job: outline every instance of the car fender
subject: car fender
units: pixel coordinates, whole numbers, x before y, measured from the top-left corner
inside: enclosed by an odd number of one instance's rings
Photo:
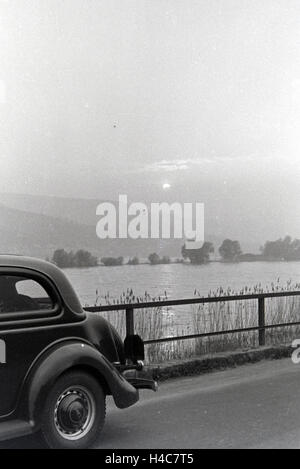
[[[31,371],[29,381],[27,386],[28,412],[28,420],[35,426],[46,398],[53,385],[62,374],[75,368],[85,369],[90,372],[103,384],[108,388],[108,393],[113,395],[116,406],[120,408],[125,408],[130,406],[137,402],[139,398],[138,392],[98,350],[92,346],[82,341],[74,342],[61,343],[47,350],[40,358]]]

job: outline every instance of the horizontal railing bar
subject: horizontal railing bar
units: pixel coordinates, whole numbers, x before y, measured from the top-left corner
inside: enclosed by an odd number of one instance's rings
[[[144,342],[146,345],[155,343],[172,342],[170,341],[186,340],[200,338],[222,335],[233,334],[243,332],[247,332],[261,330],[284,327],[300,325],[300,322],[292,322],[288,323],[283,323],[277,324],[267,325],[263,327],[256,326],[245,328],[228,330],[197,334],[169,337],[158,339],[153,339],[145,340]]]
[[[118,311],[132,309],[144,309],[156,307],[173,306],[178,306],[196,304],[219,303],[232,301],[249,300],[255,300],[263,298],[275,298],[296,296],[300,296],[300,291],[293,291],[289,292],[268,292],[255,294],[224,296],[216,297],[196,298],[172,300],[166,300],[138,303],[130,303],[109,305],[88,307],[84,307],[83,310],[90,312],[101,312]]]

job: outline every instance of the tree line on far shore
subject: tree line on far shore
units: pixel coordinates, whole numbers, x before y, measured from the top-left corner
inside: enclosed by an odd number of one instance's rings
[[[51,262],[55,264],[61,268],[74,268],[89,267],[93,267],[98,265],[98,261],[97,257],[93,256],[89,251],[83,250],[79,250],[75,252],[72,251],[68,252],[63,249],[57,249],[54,253]]]
[[[82,250],[75,252],[72,251],[68,252],[63,249],[57,249],[54,253],[52,259],[46,259],[61,268],[71,268],[94,267],[99,265],[98,259],[94,256],[88,251]],[[124,257],[121,256],[117,257],[104,257],[100,259],[101,263],[105,266],[120,266],[124,265]],[[161,258],[157,253],[153,253],[148,256],[148,260],[149,264],[153,265],[164,264],[170,264],[171,260],[169,256],[164,256]],[[136,256],[129,259],[126,265],[140,265],[140,259]]]
[[[300,239],[293,239],[289,236],[274,241],[267,241],[260,249],[260,254],[243,253],[239,242],[240,241],[228,239],[224,240],[218,251],[223,262],[261,261],[300,261]],[[182,255],[184,259],[189,259],[192,264],[204,264],[210,262],[210,255],[215,252],[213,244],[209,242],[205,242],[201,248],[195,249],[187,249],[185,244],[182,248]]]
[[[225,239],[218,250],[222,262],[264,261],[300,261],[300,239],[293,239],[289,236],[274,241],[267,241],[260,249],[261,254],[243,253],[239,241],[229,239]],[[51,262],[62,268],[70,268],[93,267],[99,265],[98,259],[88,251],[84,250],[72,251],[68,252],[63,249],[57,249],[54,253]],[[179,263],[187,259],[193,264],[205,264],[211,261],[211,255],[216,251],[212,242],[204,242],[201,248],[190,249],[184,245],[181,251],[182,259],[178,259],[174,262]],[[148,257],[148,263],[152,265],[166,264],[170,264],[171,260],[169,256],[160,257],[157,253],[151,253]],[[124,259],[122,256],[116,257],[108,257],[101,257],[101,263],[105,266],[119,266],[124,265]],[[140,259],[136,256],[128,260],[127,265],[140,265]]]

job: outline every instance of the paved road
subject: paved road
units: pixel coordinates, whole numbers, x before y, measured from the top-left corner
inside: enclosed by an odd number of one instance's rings
[[[224,371],[198,377],[178,379],[161,384],[159,392],[155,394],[147,391],[143,393],[141,401],[134,407],[121,411],[114,408],[111,402],[108,403],[108,418],[103,434],[102,448],[300,448],[300,365],[293,365],[289,359],[276,361],[266,361],[253,365],[247,365],[231,370]],[[4,443],[1,448],[8,447],[19,448],[40,446],[35,437],[31,437]]]

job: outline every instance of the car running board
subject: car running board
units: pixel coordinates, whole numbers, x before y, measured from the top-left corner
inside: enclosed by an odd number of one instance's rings
[[[33,428],[31,424],[29,422],[21,420],[8,420],[10,421],[0,422],[0,441],[3,441],[14,438],[22,437],[33,433]]]

